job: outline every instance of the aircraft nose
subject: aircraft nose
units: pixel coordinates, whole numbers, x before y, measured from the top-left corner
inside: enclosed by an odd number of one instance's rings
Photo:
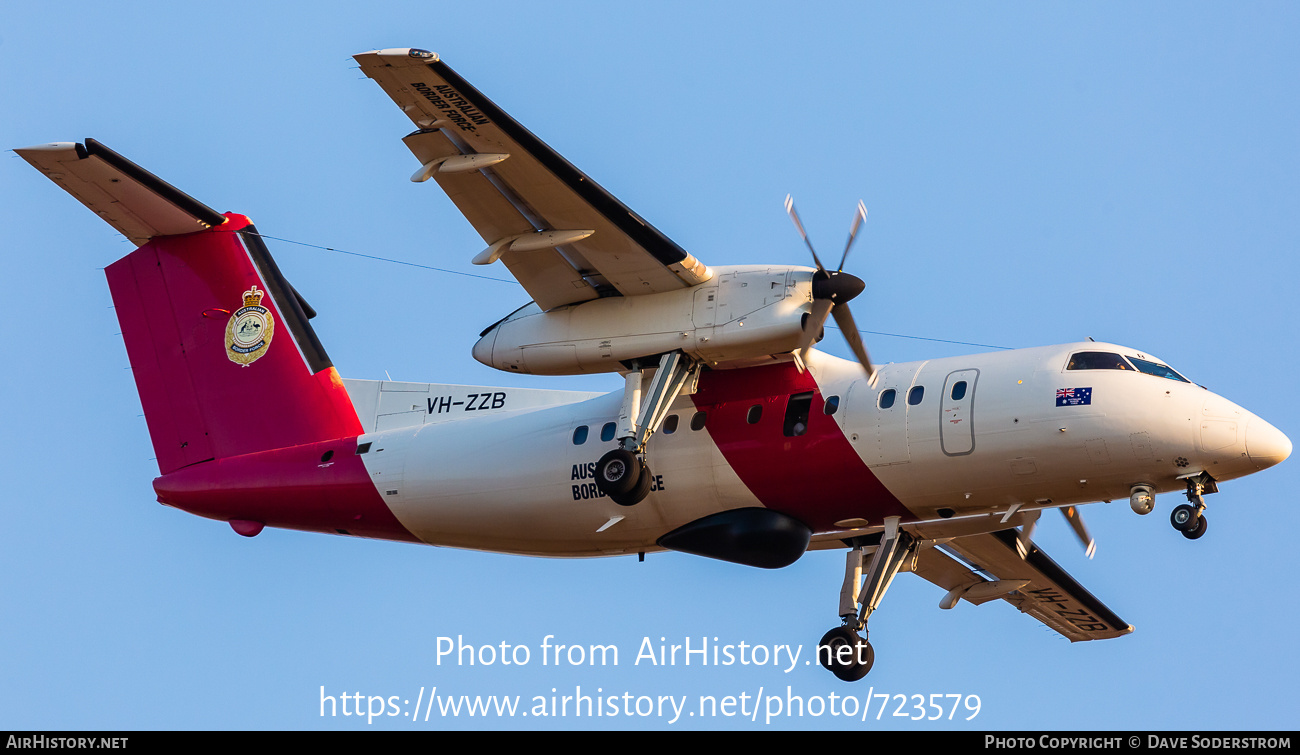
[[[1288,437],[1279,430],[1259,417],[1252,417],[1246,429],[1246,450],[1251,461],[1260,469],[1273,466],[1288,458],[1292,450],[1292,444]]]

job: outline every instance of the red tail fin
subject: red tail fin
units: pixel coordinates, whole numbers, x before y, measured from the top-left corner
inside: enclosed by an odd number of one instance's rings
[[[156,237],[105,270],[162,475],[207,460],[358,435],[363,431],[345,388],[310,326],[301,299],[283,277],[248,218],[227,213],[225,223],[203,232]]]

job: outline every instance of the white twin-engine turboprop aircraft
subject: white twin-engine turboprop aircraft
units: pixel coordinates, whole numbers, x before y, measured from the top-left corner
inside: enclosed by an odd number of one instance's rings
[[[873,664],[866,623],[898,571],[911,571],[945,590],[940,607],[1002,599],[1074,641],[1115,637],[1133,630],[1032,544],[1032,530],[1043,509],[1059,509],[1091,552],[1078,504],[1127,497],[1138,514],[1150,513],[1156,493],[1183,492],[1188,502],[1173,509],[1172,525],[1192,540],[1206,533],[1204,496],[1221,482],[1278,464],[1291,453],[1291,442],[1268,422],[1186,379],[1153,355],[1119,345],[1089,342],[872,367],[847,306],[864,284],[838,269],[780,266],[707,267],[639,217],[425,50],[389,49],[357,54],[356,60],[417,126],[404,140],[420,164],[411,181],[436,180],[488,244],[473,263],[503,263],[534,300],[484,330],[473,357],[502,371],[554,375],[618,372],[625,390],[607,394],[340,379],[308,321],[316,314],[282,275],[248,217],[215,212],[93,140],[20,148],[17,152],[140,247],[105,270],[162,475],[153,482],[160,502],[229,524],[249,537],[270,526],[523,554],[577,557],[675,550],[771,569],[791,564],[809,549],[847,549],[838,625],[823,637],[817,656],[840,679],[859,680]],[[848,362],[811,350],[829,316],[840,325],[858,359]]]

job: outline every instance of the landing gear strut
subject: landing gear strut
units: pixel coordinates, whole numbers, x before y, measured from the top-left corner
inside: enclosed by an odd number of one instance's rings
[[[680,352],[672,352],[661,356],[643,400],[642,393],[643,368],[638,364],[626,375],[624,396],[620,412],[617,434],[619,447],[607,453],[596,463],[595,476],[596,486],[619,505],[634,506],[649,493],[652,476],[645,460],[646,445],[652,434],[661,427],[674,400],[699,375],[700,363]]]
[[[840,598],[842,626],[831,629],[822,638],[817,649],[818,661],[843,681],[857,681],[864,677],[874,665],[874,649],[866,638],[868,617],[875,611],[893,579],[905,566],[909,569],[913,566],[919,543],[909,534],[899,529],[899,517],[888,517],[885,521],[885,529],[868,565],[866,579],[859,588],[866,548],[856,547],[847,554],[845,576]]]
[[[1217,492],[1217,485],[1211,476],[1203,472],[1193,477],[1186,478],[1186,493],[1189,503],[1176,506],[1171,513],[1171,525],[1190,540],[1198,539],[1204,535],[1207,529],[1207,521],[1203,514],[1206,506],[1202,495]]]

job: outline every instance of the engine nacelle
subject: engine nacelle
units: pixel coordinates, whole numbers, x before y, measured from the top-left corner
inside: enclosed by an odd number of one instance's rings
[[[520,309],[485,332],[473,348],[473,356],[483,364],[508,372],[551,375],[612,372],[626,369],[625,362],[679,350],[712,366],[768,359],[791,352],[798,347],[804,314],[810,311],[813,269],[802,267],[736,266],[714,268],[715,275],[705,284],[678,291],[646,295],[603,298],[542,312],[534,303]]]

